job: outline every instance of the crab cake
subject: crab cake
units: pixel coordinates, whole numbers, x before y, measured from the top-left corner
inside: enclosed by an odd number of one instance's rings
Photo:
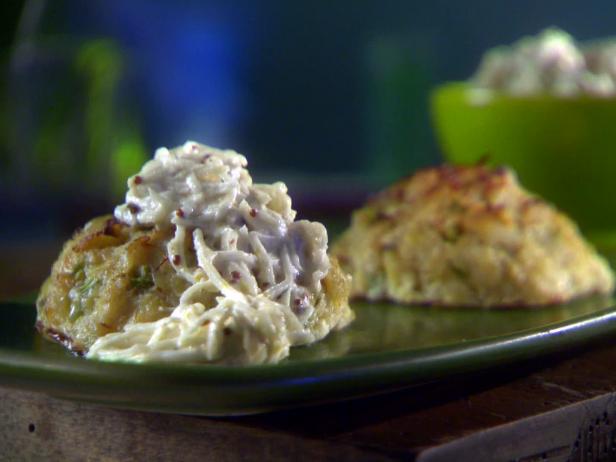
[[[37,302],[38,315],[37,328],[48,337],[61,341],[68,347],[78,352],[84,352],[98,338],[108,333],[120,330],[128,323],[154,321],[169,315],[178,302],[180,295],[189,285],[173,269],[167,258],[164,244],[170,238],[171,232],[154,229],[141,229],[123,224],[110,215],[91,220],[66,243],[39,295]]]
[[[555,304],[593,293],[609,294],[614,290],[614,277],[606,261],[583,239],[574,223],[548,203],[524,190],[519,184],[514,173],[506,168],[492,168],[484,165],[468,166],[443,166],[420,171],[383,191],[354,213],[351,226],[341,237],[332,250],[344,269],[353,275],[352,296],[374,300],[383,299],[406,303],[471,306],[529,306]]]
[[[354,315],[348,304],[350,280],[340,269],[336,259],[328,257],[328,233],[321,223],[297,220],[284,183],[254,184],[248,171],[246,158],[233,150],[219,150],[192,141],[174,149],[160,148],[135,176],[129,179],[125,203],[115,208],[114,215],[93,220],[66,243],[39,295],[37,329],[48,337],[96,359],[140,362],[149,361],[183,361],[234,364],[275,363],[287,357],[291,347],[315,342],[352,321]]]

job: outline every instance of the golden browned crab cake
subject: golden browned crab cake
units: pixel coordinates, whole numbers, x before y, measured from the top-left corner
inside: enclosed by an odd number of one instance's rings
[[[575,224],[551,205],[526,191],[519,185],[513,172],[505,168],[491,168],[483,165],[469,166],[444,166],[420,171],[385,190],[354,213],[351,226],[333,247],[332,254],[337,256],[343,268],[353,275],[352,296],[370,299],[387,299],[406,303],[480,306],[541,305],[558,303],[592,293],[610,294],[614,288],[614,277],[607,263],[581,236]]]
[[[120,223],[112,215],[94,219],[77,232],[65,245],[59,257],[53,266],[51,275],[43,285],[37,301],[38,317],[37,328],[44,334],[63,343],[75,351],[84,352],[98,338],[108,333],[118,331],[127,323],[153,321],[168,315],[177,304],[181,294],[188,285],[173,269],[167,258],[164,244],[172,233],[154,229],[141,229]]]
[[[350,278],[343,274],[336,260],[327,256],[327,232],[320,223],[297,220],[284,184],[253,184],[243,156],[231,150],[220,150],[188,141],[184,146],[169,150],[161,147],[139,173],[130,179],[126,202],[115,209],[114,215],[93,220],[66,243],[39,295],[37,329],[46,336],[90,357],[105,360],[136,361],[190,361],[233,364],[275,363],[289,355],[289,347],[317,342],[331,331],[345,327],[355,317],[348,304]]]

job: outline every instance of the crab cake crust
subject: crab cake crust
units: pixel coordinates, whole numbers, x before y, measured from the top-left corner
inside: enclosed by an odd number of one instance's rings
[[[351,225],[334,246],[332,252],[339,260],[343,269],[351,273],[353,277],[351,296],[373,300],[386,299],[405,303],[474,306],[526,306],[555,304],[593,293],[609,294],[614,288],[614,277],[606,261],[583,239],[574,223],[551,205],[526,191],[519,185],[513,172],[505,168],[491,168],[483,165],[469,166],[445,166],[420,171],[385,190],[354,213]]]

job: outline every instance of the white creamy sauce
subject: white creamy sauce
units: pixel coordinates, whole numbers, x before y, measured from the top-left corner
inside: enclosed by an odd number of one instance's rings
[[[563,97],[586,95],[597,97],[610,97],[616,95],[616,46],[613,42],[584,47],[578,46],[572,37],[565,32],[557,29],[547,29],[536,37],[524,38],[510,47],[500,47],[486,53],[476,74],[472,79],[474,86],[481,89],[499,90],[517,96],[526,96],[547,93]]]
[[[327,254],[327,232],[320,223],[296,220],[285,185],[280,182],[269,185],[252,183],[244,156],[230,150],[220,150],[188,141],[182,147],[171,150],[161,147],[139,173],[130,179],[125,203],[115,208],[116,219],[134,226],[175,227],[174,235],[167,245],[167,257],[177,272],[190,283],[171,315],[155,322],[130,324],[121,332],[108,334],[98,339],[88,352],[88,356],[105,360],[128,360],[135,361],[166,360],[253,363],[276,362],[288,356],[290,346],[310,343],[320,339],[332,329],[342,327],[351,320],[350,315],[336,320],[338,324],[309,329],[317,305],[324,297],[321,281],[329,271],[330,263]]]

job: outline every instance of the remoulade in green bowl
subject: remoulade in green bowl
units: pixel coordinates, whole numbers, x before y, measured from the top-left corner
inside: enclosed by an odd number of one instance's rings
[[[616,98],[594,98],[586,96],[563,98],[547,95],[524,97],[510,96],[499,92],[473,89],[467,83],[448,83],[437,88],[430,97],[433,122],[442,151],[448,161],[460,164],[473,164],[483,159],[489,164],[510,166],[516,171],[521,182],[526,188],[552,202],[573,218],[590,238],[596,241],[616,241],[616,139]]]

